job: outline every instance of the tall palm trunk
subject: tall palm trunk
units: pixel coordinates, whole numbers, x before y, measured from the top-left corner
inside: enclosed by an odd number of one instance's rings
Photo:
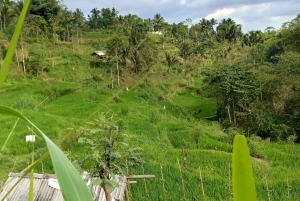
[[[20,64],[18,54],[16,49],[15,53],[17,61],[17,65],[19,69]]]
[[[105,193],[106,201],[112,201],[112,199],[111,190],[106,186],[103,187]]]
[[[118,82],[118,86],[120,86],[120,82],[119,75],[120,75],[119,70],[119,64],[118,60],[116,64],[117,68],[117,76]],[[116,48],[116,58],[118,55],[117,49]]]
[[[21,44],[22,56],[22,60],[23,72],[26,73],[25,59],[23,45],[23,41],[22,32],[21,34]]]

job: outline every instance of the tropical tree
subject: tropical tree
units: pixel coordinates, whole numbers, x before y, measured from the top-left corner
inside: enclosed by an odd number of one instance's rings
[[[187,28],[188,32],[187,34],[188,38],[190,37],[189,30],[190,32],[190,27],[193,25],[192,20],[193,19],[188,18],[183,22],[187,25],[188,29]]]
[[[203,18],[199,21],[199,23],[201,26],[201,30],[204,36],[203,40],[204,39],[209,38],[215,33],[214,29],[214,25],[218,24],[217,23],[217,20],[213,19],[215,18],[211,18],[210,20]]]
[[[159,14],[155,14],[153,20],[152,20],[154,31],[161,31],[161,30],[162,26],[161,28],[163,21],[164,23],[164,18]]]
[[[88,15],[88,23],[90,28],[94,30],[99,28],[99,23],[100,15],[101,11],[96,8],[94,8],[90,11],[91,15]]]
[[[33,15],[37,15],[41,17],[40,20],[40,26],[42,30],[46,33],[47,33],[50,38],[54,38],[55,31],[59,25],[61,11],[63,10],[62,6],[60,5],[60,1],[56,0],[32,0],[31,3],[29,10],[29,14]]]
[[[168,52],[166,52],[165,55],[165,60],[168,67],[168,73],[170,73],[171,69],[172,66],[178,62],[178,59],[173,55]]]
[[[256,59],[260,54],[261,58],[263,58],[262,49],[263,49],[262,45],[264,42],[263,33],[260,31],[250,31],[244,35],[243,39],[242,44],[247,45],[251,47],[251,54],[253,57],[253,64],[256,65]]]
[[[82,27],[85,21],[84,13],[78,8],[76,8],[76,9],[73,13],[73,15],[72,13],[74,19],[74,23],[77,25],[75,26]]]
[[[186,71],[186,62],[189,57],[190,57],[194,50],[193,49],[192,45],[188,42],[182,42],[179,46],[179,56],[183,58],[184,62],[184,67]]]
[[[130,35],[129,38],[129,42],[130,50],[128,55],[130,59],[133,64],[134,71],[136,74],[140,72],[145,68],[143,67],[149,67],[149,64],[155,60],[157,56],[157,49],[153,41],[148,37],[146,33],[142,32],[139,32],[136,27],[132,27]]]
[[[232,123],[236,126],[244,124],[248,125],[251,120],[251,116],[254,114],[251,111],[251,107],[254,102],[257,98],[259,94],[258,88],[255,82],[251,78],[251,72],[247,71],[241,66],[225,66],[212,75],[208,81],[209,85],[209,89],[213,96],[215,96],[217,100],[218,108],[217,114],[220,120],[228,119],[229,123]]]
[[[127,38],[123,36],[123,37],[118,36],[114,36],[108,40],[106,44],[106,46],[107,52],[109,56],[112,56],[112,61],[116,63],[117,72],[118,82],[118,86],[120,86],[120,81],[119,77],[120,75],[119,64],[121,57],[122,52],[128,47],[128,40]]]
[[[99,177],[91,182],[94,185],[99,185],[103,187],[107,201],[112,201],[112,192],[114,188],[118,186],[118,182],[115,180],[122,180],[125,175],[128,168],[139,166],[142,162],[140,152],[141,148],[130,148],[126,141],[125,134],[121,132],[116,122],[113,118],[113,116],[107,118],[105,114],[101,114],[94,122],[91,122],[84,127],[79,128],[79,132],[83,133],[81,138],[77,141],[84,144],[88,154],[79,163],[82,169],[88,171],[90,178]]]
[[[223,60],[224,60],[226,53],[227,55],[226,51],[229,52],[230,60],[230,65],[232,60],[231,55],[231,51],[233,48],[233,44],[237,42],[238,38],[241,38],[242,36],[241,25],[239,24],[237,24],[230,18],[226,19],[223,19],[221,22],[217,27],[217,37],[218,41],[222,44],[222,52]],[[226,47],[226,44],[228,44],[228,47]]]
[[[1,31],[4,28],[6,28],[11,19],[15,16],[15,13],[13,7],[14,2],[9,0],[1,0],[0,3],[0,13]]]

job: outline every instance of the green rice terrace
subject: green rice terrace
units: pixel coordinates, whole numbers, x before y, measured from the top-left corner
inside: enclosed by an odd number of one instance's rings
[[[72,41],[66,32],[57,32],[51,36],[42,30],[37,34],[27,27],[31,26],[29,21],[23,30],[24,36],[18,45],[4,85],[0,90],[0,104],[18,110],[37,126],[60,147],[70,160],[86,171],[92,171],[95,164],[86,158],[95,149],[83,143],[84,129],[96,124],[97,128],[90,128],[89,133],[104,132],[105,124],[114,125],[109,131],[112,136],[113,128],[123,135],[115,139],[117,143],[133,148],[139,148],[139,164],[134,164],[129,168],[127,161],[119,161],[126,175],[156,175],[151,179],[141,179],[129,186],[130,200],[136,201],[181,200],[188,201],[233,200],[232,173],[232,159],[233,139],[238,133],[246,136],[250,152],[257,196],[258,200],[292,200],[300,200],[300,164],[299,113],[299,76],[300,52],[294,37],[295,29],[286,27],[280,31],[287,34],[278,39],[276,31],[260,33],[265,42],[260,44],[264,49],[258,45],[259,39],[251,45],[244,44],[241,48],[242,41],[226,38],[222,42],[212,34],[194,35],[190,32],[182,43],[180,36],[169,34],[159,35],[146,32],[142,34],[133,27],[121,29],[125,24],[104,29],[78,27],[71,29]],[[10,172],[19,172],[30,165],[33,150],[35,161],[47,151],[45,141],[29,124],[12,116],[0,115],[0,192]],[[55,173],[49,156],[34,168],[35,173]],[[10,27],[0,33],[1,58],[4,58],[5,52],[9,45]],[[36,135],[36,143],[25,142],[25,135]],[[278,50],[280,43],[275,40],[283,40],[287,45],[284,51]],[[94,51],[104,51],[106,56],[102,57]],[[295,22],[300,27],[298,15]],[[132,47],[128,52],[125,46]]]

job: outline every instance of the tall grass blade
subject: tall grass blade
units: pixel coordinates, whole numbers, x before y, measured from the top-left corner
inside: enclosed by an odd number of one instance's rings
[[[34,169],[32,169],[30,175],[30,182],[29,197],[29,201],[34,201]],[[32,164],[34,164],[34,142],[32,142],[33,146],[32,155]]]
[[[4,106],[0,106],[0,114],[12,115],[24,120],[36,129],[42,136],[46,142],[54,168],[61,190],[63,196],[66,201],[92,201],[93,199],[85,183],[76,169],[63,152],[43,133],[39,128],[23,115],[17,111],[11,108]]]
[[[7,138],[6,139],[6,140],[1,149],[0,154],[1,155],[5,148],[7,143],[9,140],[11,136],[12,135],[15,128],[19,120],[19,118],[18,118],[15,123]]]
[[[233,195],[234,201],[257,201],[253,175],[250,157],[248,148],[245,136],[241,135],[237,135],[234,140],[233,153],[233,167],[232,165],[233,173]]]
[[[6,198],[24,177],[35,167],[43,160],[49,155],[49,152],[44,153],[37,161],[34,162],[34,163],[23,170],[17,175],[13,178],[19,177],[17,181],[15,182],[11,188],[11,189],[8,190],[4,196],[1,201],[5,201],[6,199]],[[8,184],[14,180],[11,180],[13,179],[9,180],[6,184]]]
[[[34,199],[34,169],[32,169],[30,175],[30,182],[29,197],[29,201],[33,201]]]
[[[14,53],[22,28],[27,12],[28,8],[30,4],[30,0],[26,0],[25,4],[24,5],[18,21],[13,35],[7,52],[1,69],[0,70],[0,89],[3,84],[7,76],[8,70],[12,60]]]

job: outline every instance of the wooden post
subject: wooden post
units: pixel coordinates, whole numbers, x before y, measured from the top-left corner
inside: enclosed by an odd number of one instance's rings
[[[205,195],[203,182],[201,170],[200,165],[199,167],[199,173],[201,185],[202,193],[204,199],[205,201]]]
[[[229,163],[228,178],[228,186],[229,200],[231,201],[232,200],[232,196],[231,183],[232,182],[231,179],[231,164]]]
[[[128,185],[129,183],[127,178],[127,180],[125,190],[125,197],[126,201],[130,201],[129,194]]]
[[[184,182],[182,171],[180,164],[179,159],[177,159],[178,164],[180,173],[181,175],[182,185],[183,195],[184,201],[186,201],[185,187]]]
[[[168,200],[166,198],[166,192],[164,180],[163,173],[163,168],[161,164],[160,165],[161,172],[161,176],[163,191],[164,201]]]
[[[268,201],[272,201],[271,200],[270,192],[267,179],[267,175],[265,175],[264,178],[265,180],[267,193],[268,197]]]
[[[146,180],[147,179],[143,178],[145,191],[146,197],[147,199],[145,200],[149,200],[149,196],[147,187]],[[143,174],[145,174],[145,172],[143,164],[142,165]]]
[[[289,201],[290,197],[290,193],[291,187],[288,182],[288,177],[287,179],[287,198]]]

